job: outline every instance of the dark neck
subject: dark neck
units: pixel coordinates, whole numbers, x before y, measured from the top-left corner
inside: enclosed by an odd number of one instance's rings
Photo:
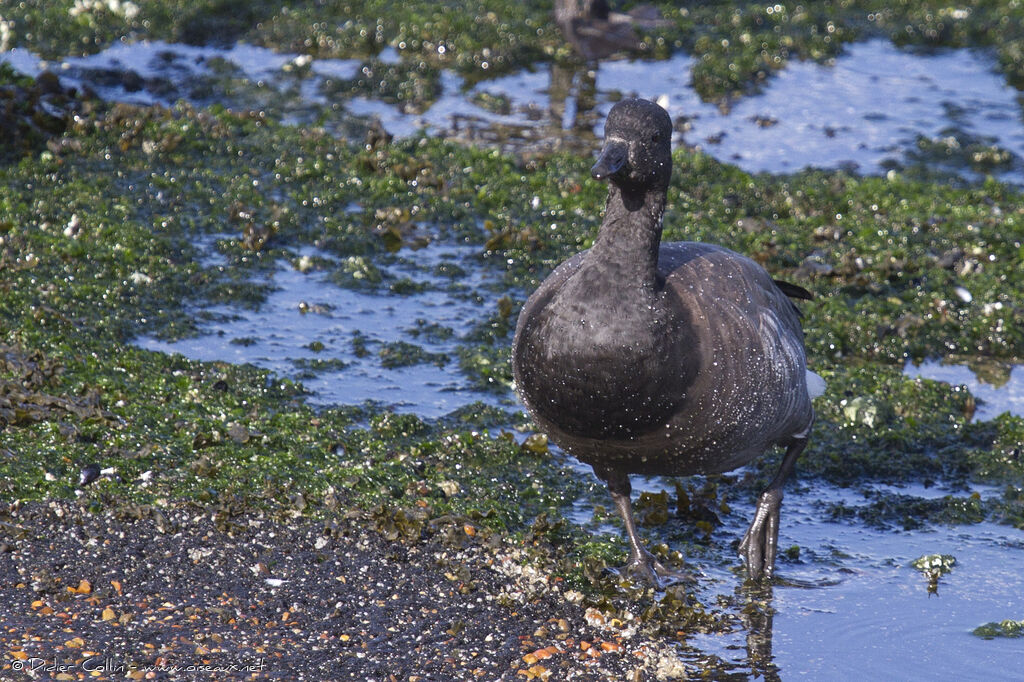
[[[638,284],[654,289],[657,285],[658,254],[662,229],[662,217],[666,200],[665,190],[658,188],[642,192],[624,190],[614,184],[610,184],[605,216],[600,232],[591,250],[592,255],[603,263],[617,267],[621,284]]]

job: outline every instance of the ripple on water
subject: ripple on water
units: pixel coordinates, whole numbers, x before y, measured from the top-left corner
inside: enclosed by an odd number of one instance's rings
[[[1008,527],[985,523],[971,526],[939,527],[923,531],[879,531],[838,524],[796,524],[782,531],[789,541],[808,548],[833,543],[848,550],[853,557],[843,561],[843,569],[853,569],[838,585],[814,590],[782,588],[775,589],[775,661],[785,673],[821,679],[855,673],[863,679],[1001,679],[1014,650],[1024,655],[1024,643],[1003,641],[995,646],[970,634],[978,624],[1013,617],[1019,610],[1024,578],[1018,569],[1024,556],[1021,546],[1009,547],[1008,536],[1013,532]],[[938,596],[928,595],[926,578],[908,564],[919,556],[938,553],[955,555],[957,565],[939,581]],[[801,566],[783,566],[783,574],[800,576],[806,570]],[[796,502],[789,497],[786,506]]]
[[[822,496],[854,502],[856,493],[816,483],[812,491],[786,493],[779,547],[800,546],[801,563],[780,560],[771,605],[775,612],[769,623],[746,623],[731,634],[690,636],[687,643],[739,666],[749,665],[748,635],[752,627],[770,631],[771,659],[783,679],[937,679],[982,680],[1007,679],[1007,661],[1024,660],[1024,640],[982,640],[970,632],[983,623],[1021,617],[1020,594],[1024,593],[1024,541],[1013,528],[989,523],[908,531],[874,530],[857,523],[832,523],[823,518],[820,501]],[[957,559],[953,570],[938,581],[938,595],[928,595],[926,577],[910,563],[926,554],[951,554]],[[701,567],[705,584],[742,599],[735,576],[720,567]],[[742,527],[731,527],[723,532],[743,533]]]
[[[832,521],[826,510],[834,504],[856,507],[870,504],[878,494],[899,494],[926,498],[977,493],[984,498],[1001,494],[997,487],[980,485],[953,492],[940,486],[868,484],[855,488],[842,488],[818,481],[788,487],[783,505],[779,546],[800,548],[798,562],[780,557],[771,598],[771,617],[751,621],[750,613],[765,613],[765,604],[737,611],[741,621],[733,631],[722,634],[695,634],[687,637],[683,657],[696,663],[709,654],[743,669],[753,660],[775,664],[782,679],[1006,679],[1006,662],[1024,658],[1024,640],[981,640],[970,631],[987,622],[1021,618],[1020,594],[1024,594],[1024,536],[1011,527],[988,523],[952,526],[933,526],[909,531],[871,528],[860,522]],[[720,594],[745,604],[744,590],[738,576],[739,558],[724,566],[717,559],[689,558],[690,570],[699,571],[698,598],[712,604]],[[957,559],[953,570],[938,581],[938,595],[928,595],[928,579],[910,563],[927,554],[951,554]],[[731,501],[734,512],[723,517],[723,525],[714,531],[719,545],[726,546],[744,533],[752,505]],[[668,490],[674,499],[673,478],[632,476],[634,500],[645,492]],[[569,513],[575,521],[588,526],[593,502],[608,504],[599,494],[596,500],[577,499]],[[590,475],[589,467],[569,460],[578,475]]]

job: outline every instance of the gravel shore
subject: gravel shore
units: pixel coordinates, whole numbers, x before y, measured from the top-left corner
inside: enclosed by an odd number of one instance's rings
[[[647,680],[683,677],[686,672],[670,644],[646,641],[628,624],[607,621],[598,611],[577,606],[573,592],[533,570],[517,548],[485,539],[471,526],[430,530],[413,542],[388,541],[353,518],[321,523],[304,518],[278,520],[252,513],[224,520],[203,511],[173,510],[125,518],[85,512],[72,501],[17,505],[0,514],[0,630],[3,679],[195,679],[382,680]]]

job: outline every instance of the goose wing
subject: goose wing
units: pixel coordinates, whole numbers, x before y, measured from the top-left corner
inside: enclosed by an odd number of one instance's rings
[[[664,275],[666,292],[678,298],[680,307],[691,311],[697,341],[693,346],[689,361],[700,364],[683,412],[677,415],[677,424],[702,425],[692,431],[700,442],[691,444],[694,450],[719,451],[715,461],[723,471],[743,463],[769,446],[803,431],[812,419],[802,332],[798,311],[782,287],[778,286],[758,263],[722,247],[692,242],[679,242],[662,245],[658,270]]]

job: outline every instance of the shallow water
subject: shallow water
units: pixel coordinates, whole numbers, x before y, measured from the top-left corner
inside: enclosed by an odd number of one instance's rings
[[[886,160],[901,160],[906,150],[914,147],[918,134],[931,138],[955,129],[984,134],[1019,157],[1024,153],[1024,128],[1016,92],[994,70],[992,56],[968,50],[943,50],[930,53],[915,53],[899,49],[887,41],[875,40],[851,45],[830,67],[807,61],[794,61],[765,84],[763,94],[736,102],[727,116],[692,99],[687,89],[676,86],[669,90],[670,106],[673,114],[694,116],[688,140],[703,145],[710,154],[751,171],[786,172],[809,166],[827,168],[848,166],[874,174],[886,167]],[[629,84],[629,72],[618,73],[612,64],[608,73],[618,77],[614,84],[623,89]],[[670,63],[658,70],[656,78],[671,78]],[[720,138],[720,143],[707,143],[708,138]],[[675,100],[678,91],[683,96],[678,105]]]
[[[761,94],[735,101],[727,112],[701,101],[692,87],[690,72],[695,59],[683,53],[661,62],[614,62],[602,64],[594,75],[597,106],[595,133],[600,136],[605,115],[619,95],[633,94],[661,101],[676,121],[686,120],[685,141],[702,146],[709,154],[752,172],[791,172],[807,167],[851,167],[867,173],[879,173],[916,146],[918,135],[933,138],[960,130],[986,136],[1018,157],[1024,156],[1024,137],[1018,93],[994,71],[992,55],[968,50],[943,50],[927,53],[904,51],[884,40],[874,40],[851,45],[831,66],[808,61],[794,61],[768,81]],[[479,84],[474,90],[503,95],[514,103],[513,108],[548,110],[552,107],[549,73],[515,75]],[[574,111],[570,105],[561,125],[570,128]]]
[[[813,491],[786,493],[779,546],[800,545],[803,563],[780,562],[777,573],[780,584],[773,589],[774,618],[725,636],[696,636],[689,643],[741,665],[748,660],[747,629],[769,630],[772,659],[783,679],[937,679],[982,680],[1007,679],[1007,662],[1024,659],[1024,640],[983,640],[970,632],[984,623],[1019,618],[1024,577],[1018,569],[1024,561],[1024,538],[1012,539],[1006,527],[988,523],[910,531],[870,529],[860,525],[822,521],[821,496],[855,500],[849,491],[824,490],[816,484]],[[929,554],[951,554],[957,559],[952,571],[939,579],[937,595],[929,595],[925,575],[910,565],[913,560]],[[718,587],[731,591],[737,576],[725,573]]]
[[[459,377],[456,352],[461,338],[472,329],[483,306],[493,310],[496,297],[488,287],[483,270],[468,271],[466,266],[480,250],[476,246],[435,243],[416,251],[404,250],[386,273],[395,278],[406,278],[424,289],[406,294],[391,294],[385,286],[356,290],[331,283],[329,269],[301,272],[294,264],[303,257],[337,263],[328,255],[311,248],[300,249],[293,260],[280,260],[270,282],[275,289],[256,312],[235,306],[210,306],[195,313],[213,320],[202,324],[202,335],[172,342],[146,336],[137,342],[146,349],[180,353],[196,360],[250,363],[302,381],[312,393],[311,402],[321,404],[357,404],[372,401],[427,417],[439,417],[474,401],[503,402],[495,394],[476,391]],[[432,354],[444,354],[448,359],[389,368],[382,365],[382,345],[396,341],[411,343]],[[457,263],[465,276],[446,277],[436,274],[440,268]],[[424,324],[434,324],[452,330],[448,339],[430,333]],[[322,365],[303,371],[310,362]],[[322,350],[310,349],[311,344],[322,344]],[[216,253],[207,264],[216,265]]]
[[[936,360],[930,360],[916,366],[908,361],[903,372],[909,376],[918,376],[955,385],[964,385],[979,402],[974,417],[978,421],[985,421],[1006,413],[1018,416],[1024,416],[1024,365],[1002,366],[982,377],[965,364],[945,364]]]
[[[698,664],[702,656],[713,655],[760,680],[764,672],[749,669],[752,660],[770,660],[781,679],[935,679],[986,680],[1007,679],[1006,663],[1024,657],[1024,640],[1000,639],[984,640],[970,633],[981,624],[1021,618],[1021,596],[1024,592],[1024,533],[992,523],[929,527],[913,530],[871,528],[860,522],[834,521],[828,516],[831,505],[855,508],[868,505],[880,494],[899,494],[930,499],[951,495],[963,497],[976,493],[984,499],[1001,495],[998,486],[978,485],[952,491],[941,486],[869,484],[855,489],[838,487],[819,481],[798,481],[786,488],[779,539],[780,552],[795,545],[799,547],[799,560],[780,556],[770,597],[774,613],[771,618],[747,619],[726,635],[689,635],[683,658]],[[738,556],[723,568],[719,558],[687,557],[685,569],[698,576],[696,591],[702,603],[713,603],[719,595],[746,603],[749,597],[743,592],[741,562]],[[715,546],[727,547],[741,538],[753,513],[753,505],[736,503],[713,534]],[[938,579],[937,594],[928,594],[928,579],[910,562],[928,554],[950,554],[957,560],[951,572]],[[566,516],[598,533],[621,534],[621,526],[591,523],[593,504],[611,505],[602,492],[594,499],[578,499]],[[675,498],[674,478],[633,476],[633,500],[645,493],[669,492],[670,506]],[[566,465],[582,476],[592,476],[590,468],[566,457]],[[664,528],[687,522],[672,517]],[[767,596],[763,590],[753,595],[761,601]]]
[[[783,678],[827,679],[1002,679],[1007,661],[1024,654],[1024,640],[981,640],[970,632],[984,623],[1018,617],[1024,577],[1018,569],[1024,559],[1024,536],[1015,537],[1007,527],[989,523],[910,530],[866,528],[863,524],[828,521],[826,510],[829,504],[864,505],[876,489],[923,497],[971,493],[937,488],[873,486],[857,491],[816,483],[812,487],[789,486],[783,506],[779,548],[801,547],[798,563],[780,557],[771,601],[776,613],[770,623],[746,623],[742,630],[723,636],[696,636],[689,641],[700,649],[742,666],[749,658],[747,635],[753,630],[769,636],[772,659]],[[951,572],[939,579],[937,595],[929,595],[926,576],[910,564],[916,558],[932,554],[952,554],[957,560]],[[735,594],[736,574],[697,563],[709,580],[709,596],[724,589],[726,594]],[[731,519],[715,532],[727,545],[729,536],[741,537],[746,528]],[[983,486],[971,489],[985,497],[999,492]],[[743,524],[752,510],[736,510]],[[640,479],[641,489],[652,482]]]
[[[680,53],[665,61],[620,61],[604,63],[593,72],[546,65],[466,87],[457,73],[442,71],[440,96],[423,112],[409,113],[372,97],[336,94],[331,85],[354,76],[362,64],[360,60],[315,59],[242,44],[226,49],[153,42],[114,45],[97,54],[45,65],[21,48],[0,55],[18,69],[34,75],[44,66],[56,70],[68,84],[87,84],[104,98],[146,104],[188,100],[202,105],[216,101],[232,107],[263,109],[297,125],[315,121],[331,130],[347,131],[353,118],[378,118],[389,132],[402,137],[421,132],[510,147],[562,144],[594,148],[608,110],[623,95],[659,98],[677,121],[678,141],[701,146],[711,155],[753,172],[788,172],[807,167],[847,167],[874,174],[918,160],[975,181],[988,172],[1008,181],[1024,182],[1024,131],[1018,94],[996,71],[992,53],[970,50],[908,51],[879,39],[852,44],[831,64],[794,60],[769,80],[760,94],[733,102],[727,112],[698,98],[689,77],[694,57]],[[1003,160],[971,163],[972,153],[989,147],[1009,153]],[[504,104],[499,114],[477,103],[483,93]],[[399,61],[399,53],[388,47],[377,58],[387,64]]]

